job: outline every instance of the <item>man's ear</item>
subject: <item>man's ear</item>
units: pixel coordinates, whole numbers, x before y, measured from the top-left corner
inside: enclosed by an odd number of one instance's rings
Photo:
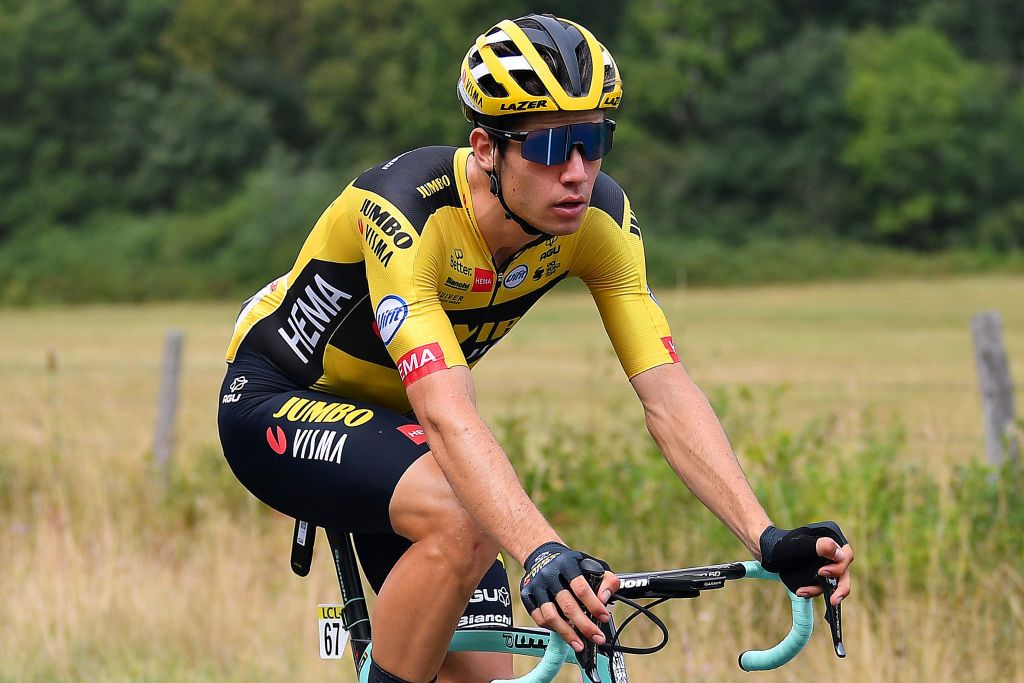
[[[469,136],[469,141],[473,151],[475,162],[482,171],[488,172],[494,169],[494,157],[497,151],[493,140],[488,133],[481,128],[477,127],[472,130]]]

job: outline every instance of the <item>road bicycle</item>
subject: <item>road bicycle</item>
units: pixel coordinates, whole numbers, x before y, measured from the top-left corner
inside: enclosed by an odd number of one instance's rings
[[[756,560],[688,568],[618,574],[622,585],[607,604],[622,603],[636,610],[617,627],[613,620],[599,625],[607,640],[604,645],[587,644],[582,652],[575,653],[560,636],[544,629],[517,627],[455,630],[448,651],[501,652],[540,658],[538,665],[524,677],[492,683],[550,683],[564,665],[576,665],[586,683],[629,683],[623,654],[639,655],[656,653],[667,644],[669,634],[664,622],[652,612],[652,608],[668,600],[697,598],[704,591],[724,588],[727,581],[745,578],[754,578],[780,581],[776,574],[766,571]],[[326,528],[342,597],[341,622],[348,634],[359,683],[366,683],[369,667],[365,665],[372,650],[370,622],[352,540],[349,534]],[[792,627],[783,640],[767,650],[748,650],[738,656],[739,667],[746,671],[759,671],[777,668],[792,660],[806,645],[812,634],[814,618],[811,600],[798,597],[787,589],[792,609]],[[296,519],[291,552],[291,567],[298,576],[306,576],[310,570],[316,527]],[[633,647],[620,644],[620,634],[640,614],[651,621],[661,633],[662,642],[650,647]],[[830,597],[837,587],[836,579],[822,577],[826,619],[829,626],[835,653],[840,659],[846,655],[842,637],[841,607],[830,605]],[[580,564],[593,588],[599,585],[603,572],[600,564],[588,559]],[[635,601],[650,598],[646,605]]]

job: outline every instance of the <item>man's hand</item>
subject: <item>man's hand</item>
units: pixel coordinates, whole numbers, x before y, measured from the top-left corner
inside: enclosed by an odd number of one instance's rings
[[[556,632],[578,653],[584,648],[580,635],[597,644],[603,644],[605,639],[600,630],[584,610],[601,622],[609,621],[610,613],[605,604],[619,587],[619,578],[609,570],[606,563],[555,542],[549,542],[540,546],[529,555],[524,563],[525,575],[520,586],[523,604],[538,625]],[[594,559],[606,569],[596,595],[590,587],[579,566],[580,561],[587,558]]]
[[[784,584],[799,597],[809,598],[822,594],[818,576],[837,578],[838,587],[833,594],[831,602],[837,606],[851,591],[850,565],[854,558],[853,551],[836,522],[827,521],[812,524],[792,530],[780,529],[770,525],[760,536],[761,562],[765,569],[779,574]]]

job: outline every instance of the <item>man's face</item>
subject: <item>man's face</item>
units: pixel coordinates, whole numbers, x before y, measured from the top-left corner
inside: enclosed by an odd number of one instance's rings
[[[601,160],[589,161],[576,146],[568,160],[561,164],[549,166],[522,159],[519,142],[508,142],[499,167],[505,201],[513,211],[532,225],[550,235],[567,235],[578,231],[589,204],[594,184],[601,167]],[[604,121],[604,114],[598,111],[588,112],[557,112],[532,114],[516,130],[529,131],[575,123]]]

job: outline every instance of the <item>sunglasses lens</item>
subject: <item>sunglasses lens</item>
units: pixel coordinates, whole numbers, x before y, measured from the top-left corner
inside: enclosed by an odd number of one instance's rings
[[[577,145],[581,145],[583,154],[592,161],[602,158],[611,149],[614,124],[610,121],[596,123],[584,123],[531,131],[522,144],[522,156],[529,161],[546,165],[558,165],[564,163],[570,157],[572,149]]]

